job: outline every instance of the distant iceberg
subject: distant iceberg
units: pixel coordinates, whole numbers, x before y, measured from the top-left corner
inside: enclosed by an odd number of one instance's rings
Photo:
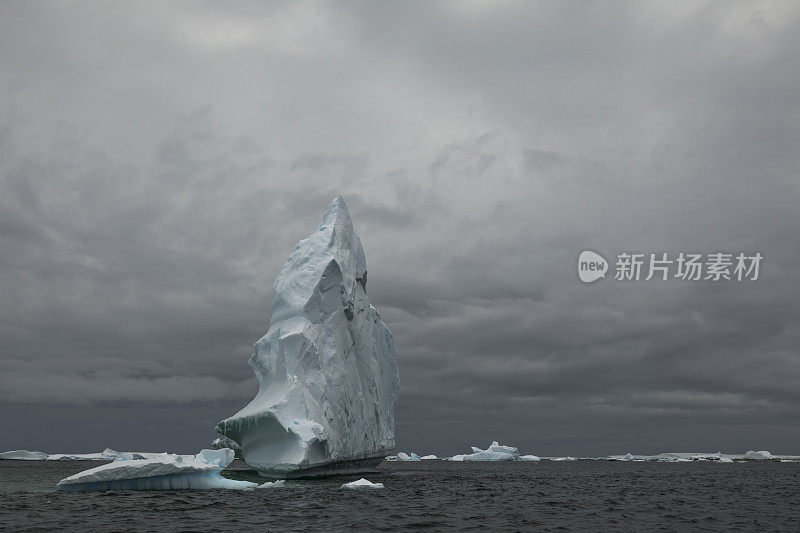
[[[518,460],[523,461],[527,461],[538,462],[541,460],[539,456],[533,455],[522,455],[518,457]]]
[[[472,446],[473,453],[469,454],[465,454],[455,455],[448,460],[453,461],[512,461],[519,458],[519,454],[516,447],[500,445],[497,441],[493,441],[489,448],[485,450]]]
[[[57,485],[57,490],[68,491],[115,490],[164,490],[187,489],[247,489],[257,487],[256,483],[226,479],[219,473],[234,460],[234,451],[230,449],[211,450],[205,449],[195,455],[159,454],[148,459],[130,460],[122,458],[110,463],[87,470],[61,480]]]
[[[426,455],[419,458],[422,460],[434,460],[439,458],[435,455]]]
[[[11,450],[13,451],[0,452],[0,460],[45,460],[49,457],[47,453],[38,451],[18,450]]]
[[[39,451],[16,450],[14,451],[0,452],[0,459],[33,460],[64,461],[112,461],[120,459],[145,459],[162,455],[162,453],[144,452],[118,452],[107,447],[104,451],[93,453],[56,453],[50,454]]]
[[[164,452],[118,452],[107,447],[103,452],[91,453],[81,453],[71,454],[67,453],[49,454],[46,460],[57,461],[112,461],[121,459],[125,460],[136,459],[147,459],[163,455]]]
[[[682,462],[703,461],[729,463],[734,462],[734,459],[741,459],[745,457],[741,455],[728,455],[724,454],[720,451],[713,453],[696,452],[688,453],[662,453],[655,455],[634,455],[629,452],[625,455],[614,455],[602,458],[611,461],[632,461],[641,462],[645,461],[664,462]]]
[[[768,451],[763,450],[761,451],[754,451],[750,450],[745,454],[744,458],[752,460],[768,460],[773,458],[772,454]]]
[[[381,483],[373,483],[363,478],[360,479],[349,483],[342,484],[340,488],[347,489],[383,489],[384,485]]]
[[[407,454],[403,452],[399,452],[396,456],[396,460],[401,461],[419,461],[422,459],[415,453],[410,451],[410,455]]]

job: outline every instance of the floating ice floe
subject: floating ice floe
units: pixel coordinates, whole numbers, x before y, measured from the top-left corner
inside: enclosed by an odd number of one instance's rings
[[[419,458],[422,460],[434,460],[439,458],[435,455],[426,455]]]
[[[412,452],[409,455],[403,452],[399,452],[396,456],[397,461],[420,461],[421,459],[416,453]]]
[[[161,490],[184,489],[250,489],[256,487],[256,483],[226,479],[219,473],[234,460],[234,451],[229,449],[211,450],[205,449],[195,455],[160,454],[147,459],[131,460],[122,459],[81,472],[60,481],[57,486],[57,490],[68,491],[107,490]]]
[[[518,457],[519,462],[520,461],[527,461],[538,462],[542,459],[541,458],[535,455],[522,455]]]
[[[276,480],[278,481],[270,482],[266,482],[254,488],[260,489],[277,488],[283,487],[287,481],[283,480]]]
[[[340,488],[345,489],[383,489],[384,485],[381,483],[373,483],[364,478],[351,482],[342,484]]]
[[[743,456],[730,455],[726,455],[721,452],[709,453],[696,452],[690,453],[663,453],[656,455],[634,455],[629,452],[625,455],[614,455],[598,459],[605,459],[611,461],[631,461],[642,462],[646,461],[665,462],[681,462],[704,461],[729,463],[734,461],[735,458],[743,458]]]
[[[11,450],[13,451],[0,452],[0,460],[45,460],[49,457],[47,453],[38,451],[18,450]]]
[[[515,460],[520,456],[516,447],[500,445],[497,441],[493,441],[489,448],[485,450],[476,447],[472,447],[473,454],[459,454],[448,459],[451,461],[511,461]]]
[[[751,451],[746,452],[744,458],[752,460],[768,460],[773,458],[772,454],[768,451],[764,450],[760,451],[755,451],[749,450]]]
[[[567,461],[575,461],[578,459],[575,457],[567,456],[569,457],[553,457],[549,458],[549,460],[558,462]]]
[[[255,345],[250,364],[259,382],[259,392],[249,404],[217,425],[216,432],[241,446],[244,461],[264,475],[284,477],[319,475],[336,472],[369,470],[381,462],[394,445],[394,410],[399,388],[397,353],[392,334],[366,296],[367,267],[362,242],[354,230],[344,199],[338,195],[330,204],[317,231],[297,244],[275,280],[272,315],[268,331]]]

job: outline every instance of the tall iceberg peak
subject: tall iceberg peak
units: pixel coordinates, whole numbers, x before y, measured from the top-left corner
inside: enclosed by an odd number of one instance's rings
[[[355,471],[377,464],[394,446],[394,410],[399,388],[396,350],[392,334],[368,299],[366,259],[360,239],[354,230],[344,199],[338,195],[330,204],[317,231],[297,244],[275,280],[272,315],[268,331],[255,345],[250,364],[259,382],[259,392],[251,402],[236,414],[220,422],[217,431],[240,446],[245,461],[265,476],[281,476],[324,474],[333,471]]]

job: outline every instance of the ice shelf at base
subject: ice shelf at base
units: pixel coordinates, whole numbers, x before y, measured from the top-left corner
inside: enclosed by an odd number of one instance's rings
[[[123,490],[230,489],[246,489],[255,488],[258,484],[252,482],[231,480],[221,476],[220,472],[234,460],[234,452],[228,448],[218,450],[203,450],[195,455],[162,454],[146,459],[120,459],[70,476],[57,483],[57,489],[63,491]]]

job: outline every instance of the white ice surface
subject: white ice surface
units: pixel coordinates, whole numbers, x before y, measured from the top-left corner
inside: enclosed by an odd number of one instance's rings
[[[348,483],[342,484],[340,488],[353,489],[383,489],[384,487],[383,483],[373,483],[364,478]]]
[[[422,460],[434,460],[439,458],[435,455],[431,455],[433,454],[429,455],[426,455],[419,458]]]
[[[523,461],[528,461],[537,462],[541,460],[539,456],[533,455],[522,455],[518,457],[518,460]]]
[[[384,457],[394,446],[394,410],[399,387],[397,355],[392,334],[366,296],[367,266],[361,242],[354,230],[344,200],[338,195],[330,204],[317,231],[297,244],[275,280],[272,314],[269,330],[255,345],[250,364],[260,384],[257,396],[240,411],[217,424],[217,432],[241,445],[243,459],[262,474],[280,475],[329,464]]]
[[[56,487],[60,490],[161,490],[186,489],[239,489],[254,488],[258,484],[245,481],[237,481],[224,478],[219,473],[234,460],[234,450],[226,449],[204,450],[195,455],[162,454],[146,459],[122,459],[87,470],[61,480]]]

